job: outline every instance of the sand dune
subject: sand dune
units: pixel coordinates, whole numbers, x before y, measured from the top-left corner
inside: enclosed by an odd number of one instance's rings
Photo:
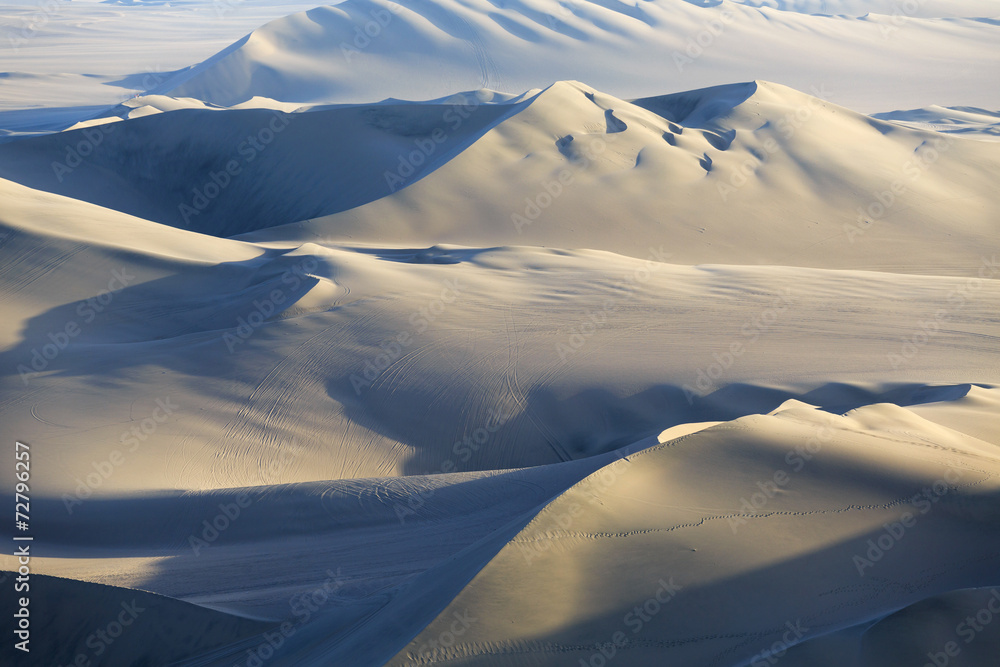
[[[106,306],[80,299],[43,308],[29,297],[32,287],[43,291],[48,281],[12,281],[8,294],[24,315],[18,342],[2,354],[8,400],[1,409],[6,436],[28,429],[50,444],[37,455],[53,491],[73,486],[99,452],[102,461],[127,444],[127,462],[95,490],[231,488],[271,483],[442,472],[446,460],[458,470],[490,470],[541,464],[607,451],[677,423],[731,418],[819,392],[826,406],[870,400],[900,383],[995,382],[997,281],[936,277],[778,267],[682,266],[657,258],[644,261],[604,252],[509,248],[412,251],[305,244],[209,266],[79,246],[52,238],[45,245],[62,266],[75,251],[93,270],[90,295],[106,293]],[[44,358],[49,331],[63,332],[72,321],[79,331],[53,359]],[[261,473],[260,465],[291,446],[294,460],[271,480]],[[89,369],[101,369],[108,382],[88,401]],[[115,270],[136,280],[112,293],[106,290]],[[129,434],[155,416],[149,443]],[[461,442],[483,428],[487,439],[472,451]],[[161,275],[140,274],[143,266],[157,265]],[[249,244],[219,240],[241,251]],[[168,415],[157,401],[175,406]]]
[[[167,225],[218,236],[227,236],[353,208],[393,192],[382,173],[398,168],[399,155],[414,147],[414,141],[427,142],[434,149],[429,158],[409,167],[408,178],[417,179],[460,152],[504,116],[518,112],[519,104],[484,106],[475,121],[452,132],[447,105],[393,105],[343,108],[295,114],[258,110],[228,110],[182,109],[121,122],[88,127],[0,145],[0,175],[33,188],[72,197]]]
[[[49,640],[48,645],[33,654],[43,654],[29,662],[7,641],[0,649],[5,664],[117,664],[121,665],[164,664],[246,638],[256,638],[271,628],[269,624],[226,614],[140,590],[119,588],[35,574],[32,579],[31,612],[36,620],[37,632]],[[15,610],[12,597],[4,596],[4,609],[12,615]],[[133,632],[138,627],[145,628],[144,632]]]
[[[874,118],[888,120],[920,129],[930,129],[940,132],[960,135],[972,133],[979,139],[994,139],[1000,135],[1000,120],[997,113],[973,107],[944,108],[935,105],[922,109],[904,110],[874,114]]]
[[[992,565],[981,558],[984,530],[996,520],[997,442],[969,437],[893,404],[871,404],[839,416],[792,400],[767,415],[743,417],[676,438],[644,441],[603,456],[492,475],[458,474],[285,487],[133,501],[129,514],[117,511],[123,532],[111,533],[99,526],[116,501],[89,501],[71,518],[38,533],[55,553],[71,547],[75,558],[42,558],[43,567],[77,578],[116,581],[259,619],[256,633],[239,642],[227,628],[201,634],[229,644],[184,664],[230,664],[286,628],[274,652],[279,664],[438,664],[569,664],[605,649],[634,664],[661,664],[664,657],[697,664],[745,664],[794,635],[790,664],[839,664],[828,646],[867,653],[866,664],[890,664],[887,654],[915,632],[908,619],[941,595],[952,601],[938,614],[957,619],[954,607],[973,607],[990,592],[957,596],[947,591],[991,584]],[[997,389],[945,387],[923,392],[927,408],[946,415],[958,394],[995,403]],[[187,531],[213,508],[236,515],[217,537]],[[721,612],[732,598],[754,600],[753,615]],[[266,587],[245,585],[247,558]],[[922,640],[930,649],[953,639],[940,631]],[[710,482],[723,476],[729,485],[723,493]],[[948,628],[938,619],[916,627]],[[966,655],[989,655],[979,644]],[[972,411],[992,417],[990,407]]]
[[[539,94],[523,111],[499,124],[471,147],[427,177],[373,203],[325,219],[319,218],[276,232],[276,238],[345,239],[382,243],[389,239],[418,243],[421,237],[468,245],[526,244],[559,247],[605,248],[635,257],[646,257],[649,247],[662,245],[681,263],[755,263],[961,275],[996,248],[993,173],[1000,155],[994,143],[953,139],[871,119],[815,97],[769,83],[755,82],[627,103],[580,84],[560,83]],[[480,177],[485,169],[504,175],[502,181]]]
[[[545,86],[553,80],[579,79],[615,95],[643,96],[743,79],[763,78],[802,89],[822,84],[840,92],[843,103],[868,112],[892,102],[921,106],[932,103],[961,104],[965,85],[951,76],[952,68],[962,68],[965,77],[990,79],[996,64],[994,25],[971,18],[995,16],[997,9],[988,4],[917,3],[918,10],[903,10],[889,2],[873,8],[867,3],[832,3],[823,14],[802,12],[791,3],[688,2],[684,0],[658,0],[637,5],[615,2],[575,2],[570,7],[552,0],[504,3],[502,8],[484,0],[462,3],[427,0],[397,4],[380,0],[348,0],[331,7],[320,7],[271,22],[200,64],[165,81],[155,91],[230,106],[256,97],[287,102],[370,102],[390,98],[425,99],[481,87],[513,91]],[[866,85],[862,91],[856,84],[845,62],[864,69]],[[926,100],[926,90],[931,86],[946,99]],[[904,69],[892,66],[904,53],[911,63]],[[413,76],[433,66],[436,78]],[[809,34],[810,49],[801,48],[804,34]],[[952,17],[943,25],[936,17]],[[768,49],[757,47],[766,38]]]
[[[30,494],[30,571],[30,590],[14,588],[23,559],[0,554],[0,583],[31,599],[3,596],[8,622],[31,626],[31,654],[5,642],[0,663],[16,665],[353,666],[403,665],[897,667],[904,664],[993,667],[1000,645],[1000,534],[1000,234],[996,3],[981,1],[898,3],[889,0],[411,1],[351,0],[318,8],[263,0],[160,1],[11,9],[14,41],[0,64],[0,441],[30,445],[30,480],[10,465],[0,471],[5,499]]]
[[[503,3],[426,0],[398,4],[381,0],[351,0],[321,7],[284,0],[190,0],[168,3],[64,3],[36,10],[29,7],[8,7],[7,57],[0,79],[0,136],[60,129],[102,113],[102,108],[150,91],[227,106],[314,102],[363,103],[387,99],[430,99],[481,87],[513,91],[544,87],[558,80],[579,79],[617,96],[646,96],[758,78],[805,90],[822,84],[839,93],[838,102],[865,112],[943,104],[999,106],[990,88],[967,85],[969,81],[990,80],[999,60],[995,52],[997,9],[991,0],[924,0],[907,4],[893,0],[745,0],[656,0],[640,3],[539,0]]]
[[[996,250],[994,182],[1000,151],[995,143],[911,128],[861,115],[818,97],[761,81],[626,102],[576,82],[565,82],[516,98],[467,93],[445,103],[364,105],[289,114],[259,110],[222,111],[184,110],[0,145],[0,175],[30,187],[79,199],[169,225],[223,237],[294,223],[298,225],[248,237],[253,240],[422,245],[427,239],[470,246],[533,245],[567,248],[602,248],[644,259],[650,247],[662,246],[680,263],[753,263],[964,275]],[[85,160],[74,153],[78,146],[93,154]]]
[[[631,455],[592,475],[549,505],[389,664],[543,664],[587,662],[604,641],[605,658],[616,654],[629,665],[660,665],[665,660],[698,665],[737,665],[765,659],[775,643],[799,644],[849,626],[872,623],[903,607],[952,589],[992,584],[995,568],[976,554],[991,539],[981,532],[996,519],[996,445],[946,431],[894,406],[873,404],[839,417],[803,406],[723,424]],[[454,642],[443,642],[457,612],[476,619]],[[753,614],[741,613],[726,601],[751,600]],[[721,494],[710,481],[727,478],[730,490]],[[843,664],[822,659],[792,664]]]

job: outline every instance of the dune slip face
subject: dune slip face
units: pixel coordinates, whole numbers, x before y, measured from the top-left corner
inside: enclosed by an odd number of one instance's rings
[[[284,0],[184,0],[180,2],[60,2],[0,8],[0,437],[8,548],[0,551],[3,622],[0,664],[32,666],[657,667],[995,667],[1000,651],[1000,178],[1000,7],[991,0],[571,0],[349,0],[321,7]]]

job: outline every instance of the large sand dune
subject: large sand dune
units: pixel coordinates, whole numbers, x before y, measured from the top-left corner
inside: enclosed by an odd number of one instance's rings
[[[143,53],[137,27],[161,17],[202,16],[213,7],[195,0],[179,5],[80,6],[51,15],[17,54],[52,53],[4,65],[0,122],[0,441],[30,444],[32,653],[0,646],[3,665],[392,665],[896,667],[902,665],[993,667],[1000,644],[1000,533],[1000,227],[996,4],[980,0],[914,3],[802,0],[599,2],[351,1],[292,14],[257,0],[222,7],[242,17],[184,35],[175,24],[150,42],[193,49],[183,62],[175,52],[150,79],[125,70],[128,53]],[[58,70],[102,35],[117,45]],[[2,555],[0,585],[13,588],[21,561]],[[142,94],[114,100],[93,89],[106,83]],[[273,16],[280,16],[198,65],[196,61]],[[12,505],[18,479],[10,465],[0,475]],[[8,620],[24,604],[4,593]]]
[[[980,547],[995,552],[997,535],[985,527],[997,521],[996,445],[945,430],[891,405],[866,406],[838,418],[798,403],[769,416],[746,417],[634,453],[587,478],[548,506],[389,664],[572,664],[600,652],[593,639],[604,643],[604,655],[631,665],[691,664],[704,665],[750,664],[778,643],[798,644],[853,625],[866,626],[902,607],[951,589],[994,585],[995,565],[982,557]],[[451,646],[443,645],[456,613],[475,619]],[[816,658],[799,664],[843,664]],[[721,477],[728,481],[724,492],[712,483]],[[963,533],[958,524],[988,530]]]
[[[30,187],[72,197],[172,226],[222,237],[293,223],[299,224],[251,237],[257,240],[423,245],[429,240],[473,246],[514,245],[605,249],[641,258],[660,245],[679,263],[752,263],[963,275],[997,248],[994,222],[1000,217],[995,197],[1000,145],[969,135],[946,134],[873,119],[818,97],[766,82],[752,82],[626,102],[579,83],[565,82],[513,99],[485,93],[458,95],[443,104],[368,105],[300,112],[182,110],[0,145],[0,175]]]
[[[642,96],[743,79],[765,78],[803,89],[822,84],[842,90],[846,103],[870,112],[890,98],[900,105],[921,106],[932,103],[963,104],[965,84],[951,75],[957,67],[969,78],[991,78],[998,63],[994,48],[996,7],[987,3],[911,3],[825,3],[829,8],[803,11],[789,3],[692,2],[687,0],[656,0],[649,2],[531,0],[511,2],[425,0],[397,3],[380,0],[350,0],[278,19],[253,32],[206,61],[163,82],[155,91],[230,106],[257,99],[287,102],[369,102],[387,98],[425,99],[477,87],[514,91],[543,86],[554,80],[580,79],[616,95]],[[858,89],[850,64],[865,71],[866,87]],[[927,100],[928,80],[947,99]],[[436,72],[433,81],[414,75],[430,68]],[[904,70],[893,66],[904,54],[910,61]],[[996,97],[984,103],[996,106]]]

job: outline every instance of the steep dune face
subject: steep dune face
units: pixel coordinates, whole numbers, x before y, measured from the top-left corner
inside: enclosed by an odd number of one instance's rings
[[[994,584],[995,568],[981,558],[979,549],[997,549],[997,539],[982,532],[997,518],[998,440],[988,443],[933,424],[895,406],[874,404],[839,417],[799,404],[766,416],[755,416],[716,426],[625,457],[587,478],[542,510],[390,664],[529,665],[588,663],[594,655],[632,665],[662,665],[665,661],[703,665],[744,665],[848,626],[865,626],[903,607],[953,589]],[[885,656],[889,635],[880,628],[866,637],[866,653]],[[452,626],[456,611],[475,621],[459,631]],[[725,491],[711,482],[726,478]],[[741,609],[731,603],[753,601]]]
[[[231,106],[256,98],[302,103],[327,102],[372,102],[387,98],[428,99],[479,87],[522,91],[566,79],[579,79],[617,96],[641,96],[744,79],[764,78],[802,89],[822,83],[843,92],[845,104],[868,111],[892,103],[919,106],[934,102],[925,98],[929,86],[957,104],[964,88],[950,73],[959,66],[968,77],[988,79],[998,63],[987,25],[969,18],[954,18],[945,26],[933,18],[956,10],[928,7],[904,12],[886,2],[886,8],[832,7],[807,13],[789,3],[695,3],[682,0],[657,0],[636,5],[618,2],[577,2],[569,6],[555,0],[509,1],[500,6],[487,1],[420,0],[398,4],[381,0],[349,0],[332,7],[320,7],[271,22],[213,58],[165,82],[155,92]],[[860,89],[847,70],[864,70],[867,85]],[[961,16],[991,16],[993,12],[975,13],[980,7],[962,6]],[[913,66],[903,69],[894,66],[902,57]],[[416,75],[431,69],[437,74],[433,79]],[[809,48],[802,48],[803,35],[808,35]]]
[[[0,176],[37,189],[67,196],[171,226],[216,236],[227,236],[345,210],[376,200],[401,187],[402,176],[397,183],[383,177],[388,171],[403,170],[406,182],[413,182],[457,154],[500,119],[519,110],[518,104],[483,104],[471,93],[468,102],[451,105],[384,105],[330,109],[300,114],[258,110],[181,110],[85,128],[0,145]],[[454,124],[466,107],[477,110],[476,116],[455,132]]]
[[[36,574],[30,576],[31,617],[35,622],[34,631],[50,639],[43,647],[30,641],[29,663],[8,641],[0,649],[0,655],[6,664],[62,665],[67,664],[162,664],[249,638],[254,638],[272,628],[271,624],[224,613],[145,591],[96,584]],[[5,596],[3,603],[4,614],[14,615],[14,596]]]
[[[991,176],[1000,162],[1000,146],[992,142],[968,141],[877,121],[820,98],[766,82],[731,85],[628,103],[578,83],[561,82],[537,95],[526,108],[497,125],[466,150],[425,179],[366,206],[278,231],[274,237],[353,239],[383,244],[389,238],[417,243],[423,238],[468,245],[517,244],[608,249],[640,258],[660,243],[681,263],[756,263],[928,273],[963,273],[985,253],[995,252],[997,210]],[[481,178],[484,173],[500,174],[501,178]],[[884,253],[889,245],[900,252]]]
[[[46,517],[36,523],[35,536],[48,545],[48,556],[37,559],[36,564],[63,577],[147,590],[224,612],[277,624],[287,621],[302,623],[300,597],[324,586],[332,599],[324,603],[324,614],[332,614],[338,632],[393,600],[408,596],[415,577],[431,569],[445,569],[450,558],[483,541],[496,542],[495,533],[517,532],[548,501],[618,455],[609,454],[581,461],[504,472],[376,478],[289,485],[269,483],[249,488],[193,493],[130,494],[113,498],[88,498],[65,507],[65,501],[52,498],[39,503]],[[261,468],[264,482],[273,482],[294,461],[295,451],[290,448]],[[254,579],[248,579],[242,564],[253,562]],[[105,526],[109,513],[117,517],[114,530]],[[491,552],[499,550],[506,537]]]
[[[125,510],[120,499],[88,500],[64,520],[41,522],[37,536],[53,550],[75,548],[76,558],[43,557],[38,565],[63,576],[143,588],[239,616],[206,611],[212,624],[199,626],[203,645],[189,648],[191,664],[230,665],[266,643],[277,664],[565,664],[603,654],[631,664],[661,664],[664,657],[693,664],[744,665],[785,652],[788,664],[889,666],[900,651],[935,650],[956,639],[948,631],[989,603],[994,567],[982,554],[998,547],[989,528],[996,520],[998,441],[973,438],[892,404],[871,404],[839,416],[798,401],[788,401],[770,413],[692,429],[677,438],[677,428],[603,456],[495,474],[461,474],[251,488],[209,493],[132,498]],[[929,388],[921,394],[938,415],[988,418],[998,390],[957,386]],[[963,648],[968,661],[988,654],[996,635],[989,629]],[[114,509],[121,529],[110,533],[101,522]],[[248,558],[254,562],[255,581],[240,573]],[[199,521],[204,517],[224,527],[212,534]],[[56,503],[45,502],[44,516],[58,517]],[[119,600],[127,589],[99,599]],[[165,601],[152,600],[158,618]],[[752,614],[737,603],[752,600]],[[106,549],[128,558],[109,559]],[[168,626],[163,633],[194,626]]]
[[[997,249],[993,173],[1000,165],[1000,143],[905,127],[859,114],[820,97],[759,80],[627,102],[580,83],[564,82],[512,99],[483,91],[456,96],[445,103],[367,105],[299,112],[181,110],[0,145],[0,174],[29,187],[79,199],[172,226],[220,237],[266,230],[246,240],[396,244],[530,245],[606,249],[640,258],[663,244],[680,263],[752,263],[961,275]],[[79,145],[89,156],[73,155]]]
[[[515,90],[543,87],[558,79],[580,79],[618,96],[645,96],[755,78],[778,81],[802,90],[823,83],[846,92],[845,104],[866,112],[932,105],[980,105],[996,110],[1000,101],[991,87],[972,84],[995,70],[996,8],[992,0],[654,0],[645,2],[532,0],[513,2],[434,0],[428,2],[352,1],[321,7],[299,0],[186,0],[182,2],[63,3],[59,12],[37,13],[35,7],[10,5],[5,14],[9,31],[0,85],[0,141],[25,133],[59,130],[102,113],[101,109],[153,90],[220,103],[273,107],[277,102],[372,102],[388,98],[427,99],[481,87]]]

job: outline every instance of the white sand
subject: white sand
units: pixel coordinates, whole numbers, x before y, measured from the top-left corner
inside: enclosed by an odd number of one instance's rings
[[[314,9],[248,0],[212,24],[218,4],[194,1],[171,5],[60,4],[29,43],[1,55],[0,129],[0,441],[31,443],[32,654],[0,647],[2,664],[211,665],[770,665],[894,667],[948,656],[950,666],[990,667],[1000,645],[1000,622],[961,625],[993,605],[1000,545],[1000,228],[996,4],[980,0],[922,2],[906,16],[892,1],[603,2],[414,2],[399,10],[351,63],[339,49],[385,3],[352,1]],[[721,16],[727,21],[696,60],[677,69],[672,54]],[[175,78],[104,85],[159,62]],[[7,465],[0,480],[13,497],[16,471]],[[18,560],[0,555],[8,587]],[[2,8],[17,23],[30,11]]]

